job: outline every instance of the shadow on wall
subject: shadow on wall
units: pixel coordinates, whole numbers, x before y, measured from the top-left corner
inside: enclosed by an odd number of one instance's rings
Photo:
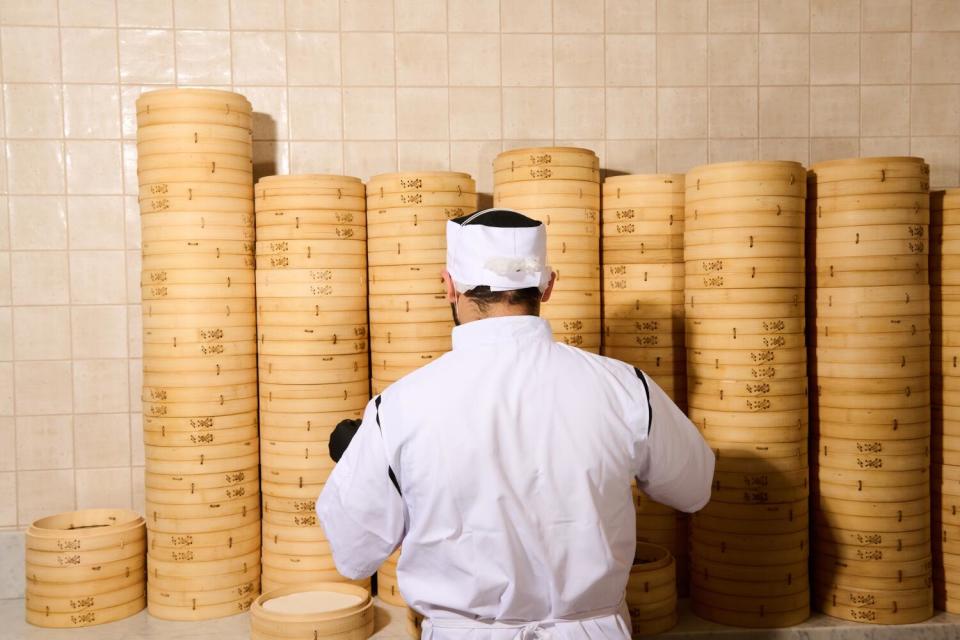
[[[259,142],[255,141],[253,145],[254,149],[253,156],[254,161],[253,168],[253,178],[255,183],[263,177],[278,174],[277,146],[275,142],[269,142],[277,139],[277,123],[269,114],[253,112],[253,129],[258,132]],[[271,153],[263,153],[269,150]]]

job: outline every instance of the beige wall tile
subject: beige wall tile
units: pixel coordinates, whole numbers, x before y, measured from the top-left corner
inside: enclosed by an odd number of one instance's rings
[[[805,137],[801,138],[763,138],[760,140],[759,159],[764,160],[790,160],[798,162],[806,166],[809,164],[809,139]]]
[[[657,145],[655,140],[631,140],[617,141],[607,140],[606,145],[606,161],[604,165],[606,176],[626,174],[648,174],[657,172]]]
[[[709,90],[709,130],[711,138],[755,138],[758,134],[758,91],[756,87],[714,87]]]
[[[604,112],[604,90],[600,88],[573,88],[569,89],[555,89],[555,134],[556,138],[577,139],[602,139],[604,135],[604,120],[601,116]]]
[[[0,526],[12,527],[17,525],[17,488],[16,484],[17,474],[13,472],[0,473]],[[11,576],[10,582],[17,581],[16,587],[9,589],[4,589],[4,597],[20,597],[23,592],[22,563],[17,559],[10,563],[18,568],[9,572]],[[2,555],[5,565],[7,560],[11,560],[12,552],[7,552]],[[18,542],[13,548],[18,550],[14,553],[21,553],[24,546]],[[3,580],[4,584],[9,584],[8,580]]]
[[[70,296],[72,304],[123,304],[125,295],[124,253],[120,251],[72,251],[70,255]]]
[[[121,144],[122,166],[122,193],[129,195],[139,193],[138,161],[137,160],[137,147],[135,142],[124,142]]]
[[[0,197],[0,251],[10,250],[9,235],[9,229],[8,196],[4,195]],[[3,166],[4,153],[0,153],[0,167]],[[2,169],[0,169],[0,178],[5,178]]]
[[[913,83],[960,83],[960,65],[955,63],[960,57],[960,31],[949,33],[912,33],[912,73],[911,78]]]
[[[71,308],[72,357],[77,358],[127,358],[127,328],[126,305],[94,305],[92,306],[75,306]]]
[[[860,0],[811,0],[811,32],[857,32],[860,28]]]
[[[960,135],[960,85],[915,85],[912,89],[909,112],[910,128],[909,133],[914,136]],[[900,131],[889,135],[902,135],[906,132]],[[904,91],[909,91],[909,87],[904,87]]]
[[[605,43],[605,83],[606,87],[631,86],[655,86],[657,81],[656,74],[656,36],[650,35],[607,35]]]
[[[283,141],[264,141],[256,144],[253,151],[253,177],[254,183],[265,176],[290,173],[290,143]]]
[[[131,472],[133,486],[132,487],[132,508],[140,512],[145,512],[145,487],[145,471],[143,466],[132,468]]]
[[[861,157],[899,156],[906,156],[910,155],[910,137],[860,137],[860,153]]]
[[[72,138],[95,138],[104,139],[121,137],[120,101],[118,87],[114,85],[93,85],[80,84],[63,86],[64,124],[66,136]]]
[[[13,360],[13,333],[12,308],[9,307],[0,309],[0,360],[7,361]]]
[[[50,471],[22,471],[17,473],[17,495],[18,523],[22,528],[42,517],[55,513],[73,510],[75,506],[75,479],[73,470],[54,470]]]
[[[808,84],[810,76],[810,36],[805,34],[765,34],[760,36],[759,53],[759,81],[761,85],[793,85]]]
[[[9,471],[16,470],[15,426],[15,420],[11,417],[0,418],[0,471],[4,472]]]
[[[503,147],[498,136],[497,140],[485,141],[453,141],[450,145],[450,164],[451,170],[469,173],[476,180],[478,192],[491,194],[493,189],[493,178],[491,168],[493,160]]]
[[[953,0],[912,0],[912,27],[914,31],[960,31],[960,6]]]
[[[2,61],[3,82],[61,82],[60,53],[57,28],[23,27],[3,27],[0,32],[4,50],[10,52],[17,52],[17,55],[4,55]]]
[[[67,415],[73,411],[72,368],[70,361],[33,362],[25,361],[15,363],[15,399],[18,415],[25,416]],[[72,442],[68,446],[72,453]]]
[[[40,25],[57,23],[57,3],[52,0],[43,0],[39,1],[29,0],[7,0],[3,6],[3,11],[0,15],[0,24],[31,25]]]
[[[9,201],[10,245],[13,250],[67,249],[67,222],[66,205],[64,198],[55,196],[11,196]]]
[[[397,90],[397,132],[399,140],[448,140],[450,118],[448,88],[402,88]]]
[[[759,87],[759,135],[764,138],[805,138],[809,133],[809,88],[805,86],[799,87]]]
[[[553,0],[553,29],[555,33],[602,33],[604,29],[604,9],[600,2],[593,0]]]
[[[448,36],[449,44],[449,77],[450,86],[500,86],[500,36],[496,34],[467,34],[453,33]]]
[[[288,83],[292,85],[308,85],[335,86],[340,84],[340,70],[341,66],[340,49],[340,35],[335,33],[291,32],[286,34],[287,44],[287,73]]]
[[[125,412],[130,410],[129,395],[128,364],[126,359],[102,359],[98,360],[73,360],[73,388],[74,410],[79,413],[100,413]]]
[[[231,78],[230,33],[223,31],[177,31],[175,40],[177,61],[177,80],[180,85],[230,84]]]
[[[279,85],[286,81],[285,35],[278,32],[232,32],[232,73],[234,85]]]
[[[660,35],[657,39],[657,51],[658,85],[663,86],[698,86],[706,84],[707,78],[707,39],[705,35]]]
[[[8,141],[6,145],[10,194],[59,194],[64,192],[64,159],[62,143],[57,141]]]
[[[71,358],[71,340],[70,309],[66,306],[26,306],[28,307],[13,307],[13,328],[15,356],[17,360],[67,360]]]
[[[63,121],[61,97],[61,86],[53,84],[5,84],[3,90],[3,106],[6,134],[8,138],[58,138],[63,136]]]
[[[116,4],[115,0],[59,0],[59,20],[61,26],[82,27],[111,27],[117,24]]]
[[[658,0],[657,11],[657,31],[661,33],[702,33],[707,31],[707,25],[708,7],[707,0]]]
[[[553,59],[552,36],[531,34],[508,34],[501,37],[501,73],[503,87],[524,86],[533,86],[544,87],[553,85]]]
[[[127,196],[123,198],[124,202],[125,234],[125,244],[126,248],[133,249],[141,247],[140,218],[140,210],[138,196]]]
[[[288,138],[289,108],[286,91],[278,91],[273,87],[245,87],[242,92],[251,102],[254,110],[253,127],[253,140],[283,140]]]
[[[865,84],[906,84],[910,82],[910,57],[905,54],[910,49],[910,33],[870,33],[861,35],[861,70],[860,83]]]
[[[127,250],[125,254],[126,278],[126,301],[131,304],[139,304],[141,295],[140,279],[141,275],[141,250],[131,251]]]
[[[674,89],[658,89],[657,93],[658,103],[658,134],[660,139],[691,138],[706,138],[708,131],[708,90],[704,88],[676,88]]]
[[[179,29],[228,29],[230,25],[230,5],[229,0],[204,0],[199,2],[195,0],[174,0],[174,14],[175,26]]]
[[[502,96],[503,102],[503,133],[505,138],[510,139],[532,138],[537,139],[550,139],[554,137],[553,94],[553,89],[529,88],[504,88]]]
[[[131,463],[130,418],[128,413],[113,413],[111,414],[81,414],[74,417],[75,453],[76,467],[80,469],[111,467],[129,467]],[[120,486],[129,485],[129,481],[123,481]]]
[[[871,32],[878,31],[911,31],[911,0],[861,0],[861,20],[862,30]]]
[[[143,368],[143,364],[141,359],[131,359],[127,359],[128,377],[130,387],[129,392],[129,403],[132,411],[139,412],[142,408]],[[135,464],[141,464],[136,461]]]
[[[398,158],[398,171],[424,170],[433,171],[450,171],[449,152],[449,141],[399,141],[397,150]]]
[[[911,137],[911,155],[924,157],[931,167],[930,182],[932,190],[960,184],[960,138],[953,136],[938,136],[934,137]]]
[[[656,0],[605,0],[605,27],[607,33],[652,33],[656,31]]]
[[[353,141],[344,141],[344,174],[358,177],[364,180],[375,174],[397,171],[397,145],[386,144],[375,142]]]
[[[910,131],[910,88],[906,86],[862,86],[861,91],[861,135],[875,136],[892,135],[908,135]]]
[[[11,362],[4,362],[0,364],[0,415],[7,416],[14,416],[16,389],[14,375],[15,364]],[[18,410],[21,414],[26,412],[21,406]]]
[[[127,466],[122,468],[100,469],[78,469],[76,473],[76,484],[77,506],[80,509],[112,507],[113,508],[131,508],[132,502],[131,468]]]
[[[758,36],[754,34],[748,35],[737,35],[724,34],[709,36],[709,83],[714,86],[721,85],[756,85],[758,81]]]
[[[98,195],[123,193],[121,168],[121,146],[118,142],[104,141],[86,141],[68,140],[65,145],[66,153],[67,193]]]
[[[70,28],[61,30],[61,38],[63,73],[64,82],[116,83],[118,71],[117,46],[117,32],[113,29]]]
[[[501,18],[501,28],[504,33],[548,33],[552,31],[552,5],[551,0],[525,0],[521,2],[501,2],[500,14]]]
[[[129,424],[130,434],[129,438],[131,453],[131,460],[134,467],[143,467],[145,463],[145,457],[143,431],[143,416],[139,413],[126,414],[129,416]]]
[[[859,57],[860,46],[859,34],[811,34],[811,83],[822,85],[854,84],[860,81]]]
[[[396,35],[397,40],[396,44],[397,84],[401,86],[423,87],[428,86],[444,86],[448,85],[447,60],[447,34],[430,34],[406,33]]]
[[[860,111],[859,86],[843,86],[839,87],[811,87],[811,135],[818,137],[833,137],[856,136],[859,132],[859,117]]]
[[[284,28],[284,0],[230,0],[230,16],[232,30],[271,30]]]
[[[69,237],[71,249],[123,249],[125,245],[125,224],[124,204],[122,196],[71,196],[68,200]],[[131,226],[139,227],[139,218]]]
[[[759,0],[759,23],[760,31],[766,33],[807,33],[810,29],[810,0]]]
[[[348,88],[343,91],[344,111],[344,140],[393,140],[396,136],[396,123],[395,119],[396,107],[395,93],[394,89],[372,88]]]
[[[291,137],[297,140],[341,140],[343,135],[342,126],[342,117],[343,113],[341,96],[342,92],[340,88],[292,87],[288,89]]]
[[[556,35],[554,39],[554,84],[558,87],[604,87],[604,39],[602,35]]]
[[[12,300],[15,305],[67,304],[69,300],[69,278],[66,252],[31,251],[11,253],[12,293]]]
[[[714,32],[737,33],[756,33],[758,29],[758,22],[759,4],[758,0],[709,0],[709,31]]]
[[[142,313],[140,307],[133,305],[127,305],[127,333],[127,349],[128,353],[131,358],[142,358],[142,353],[143,330],[142,323]]]
[[[17,417],[16,422],[17,465],[19,470],[66,469],[74,466],[74,448],[73,417],[68,415],[51,416]]]
[[[837,137],[833,138],[811,138],[811,156],[810,160],[811,164],[833,159],[854,158],[859,156],[859,149],[858,138]]]
[[[124,0],[118,3],[118,19],[120,27],[153,27],[168,28],[173,26],[173,6],[171,0]]]
[[[709,148],[709,162],[713,163],[743,161],[754,161],[758,159],[759,149],[758,151],[759,141],[755,138],[749,138],[747,139],[714,139],[710,141]]]
[[[287,29],[292,30],[338,31],[340,26],[339,0],[285,0],[285,13]]]
[[[660,139],[658,143],[658,172],[665,173],[685,173],[692,168],[706,163],[708,155],[707,140],[670,140]]]
[[[346,33],[341,35],[341,54],[343,82],[344,86],[389,86],[395,83],[394,35],[387,33],[382,34],[362,33]]]
[[[500,0],[447,0],[448,22],[450,32],[500,32]]]
[[[607,88],[605,98],[606,120],[606,136],[608,140],[653,139],[657,137],[657,90],[652,88]]]
[[[340,0],[341,29],[345,31],[394,31],[394,5],[393,0]]]
[[[152,83],[161,84],[175,82],[175,46],[173,32],[168,30],[154,30],[122,29],[119,34],[119,60],[121,81],[125,83]]]
[[[501,90],[497,87],[479,87],[475,88],[449,88],[450,116],[450,136],[452,140],[499,140],[501,136]]]

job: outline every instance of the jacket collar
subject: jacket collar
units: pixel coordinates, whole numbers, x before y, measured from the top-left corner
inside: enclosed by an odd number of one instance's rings
[[[454,350],[473,347],[506,343],[510,342],[523,343],[540,340],[554,341],[548,321],[537,316],[523,315],[521,316],[504,316],[472,321],[454,328],[452,334],[452,345]]]

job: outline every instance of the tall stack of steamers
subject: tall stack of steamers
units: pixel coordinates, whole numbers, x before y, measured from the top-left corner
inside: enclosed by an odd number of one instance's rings
[[[330,434],[340,419],[361,417],[369,396],[369,377],[367,331],[366,238],[364,186],[358,178],[326,175],[270,176],[259,180],[255,189],[257,236],[257,292],[261,457],[263,508],[263,590],[318,581],[342,580],[334,566],[330,548],[315,516],[315,501],[334,466],[328,447]]]
[[[556,340],[599,354],[601,342],[601,325],[599,243],[599,211],[600,207],[599,160],[590,149],[558,147],[509,150],[500,154],[494,161],[494,203],[497,207],[517,210],[547,225],[548,262],[558,277],[550,303],[543,307],[541,315],[550,321]]]
[[[707,619],[732,625],[765,627],[788,626],[802,621],[809,616],[808,557],[807,379],[804,328],[804,228],[806,180],[805,168],[794,162],[750,162],[706,165],[687,173],[684,238],[686,267],[685,303],[689,414],[717,455],[712,501],[692,518],[691,580],[694,611]]]
[[[145,504],[148,539],[148,606],[151,614],[160,618],[188,620],[214,618],[246,610],[259,591],[260,561],[260,515],[252,181],[251,104],[242,96],[221,90],[161,90],[144,94],[137,100],[137,142],[143,248],[142,285],[144,342],[143,355],[143,406],[146,461]]]
[[[930,302],[928,279],[929,168],[920,158],[875,158],[821,163],[812,167],[810,182],[816,277],[816,303],[809,308],[814,319],[815,361],[811,369],[816,381],[818,467],[814,492],[815,524],[815,604],[826,613],[847,619],[877,623],[900,623],[924,620],[932,614],[930,532]]]

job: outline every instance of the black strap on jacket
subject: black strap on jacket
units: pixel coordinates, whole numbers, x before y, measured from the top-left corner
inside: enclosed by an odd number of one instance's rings
[[[379,410],[382,400],[382,396],[379,395],[374,399],[376,412],[376,422],[382,436],[382,428],[379,415]],[[388,466],[388,475],[391,481],[397,490],[398,494],[402,496],[402,492],[399,485],[398,481],[392,468]]]
[[[648,437],[652,427],[652,406],[650,400],[650,392],[648,384],[642,372],[639,368],[635,367],[634,368],[635,373],[642,383],[646,394],[648,409]]]

